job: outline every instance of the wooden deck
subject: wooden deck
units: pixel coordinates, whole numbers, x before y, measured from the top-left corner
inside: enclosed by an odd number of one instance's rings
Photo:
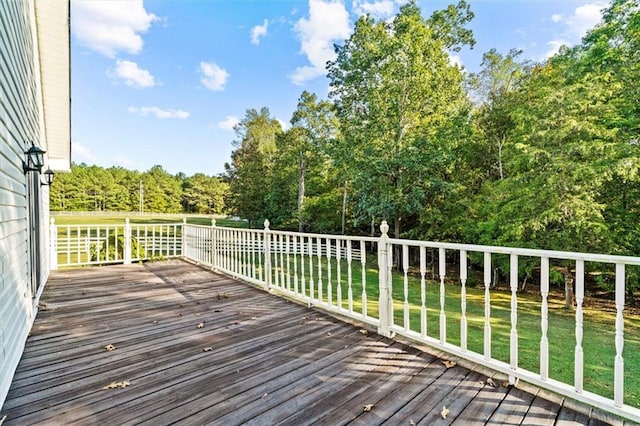
[[[0,413],[0,424],[6,415],[5,425],[46,424],[242,424],[352,424],[371,425],[384,423],[394,425],[429,424],[607,424],[611,418],[539,392],[503,386],[503,378],[494,376],[495,388],[488,383],[488,374],[479,367],[465,368],[461,363],[447,369],[440,358],[403,343],[386,339],[355,324],[351,324],[179,260],[153,263],[67,270],[52,274],[42,299],[46,306],[38,315],[6,401]],[[441,412],[445,406],[449,412],[445,419]]]

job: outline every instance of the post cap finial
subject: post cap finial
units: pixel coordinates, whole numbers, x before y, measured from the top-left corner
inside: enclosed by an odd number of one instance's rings
[[[214,226],[216,225],[216,220],[217,219],[213,218],[211,220],[211,225]]]
[[[125,219],[125,223],[128,224],[130,223],[130,220],[127,216]]]
[[[264,224],[264,226],[265,230],[269,230],[270,223],[268,219],[265,219]]]
[[[383,220],[380,226],[380,230],[381,230],[383,236],[386,236],[388,232],[389,228],[389,227],[386,220]]]

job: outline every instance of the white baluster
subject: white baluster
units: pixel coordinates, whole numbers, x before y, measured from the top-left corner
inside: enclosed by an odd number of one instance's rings
[[[279,246],[280,268],[281,284],[281,288],[284,289],[286,280],[285,275],[285,266],[284,264],[285,252],[284,237],[281,233],[278,238]]]
[[[576,392],[582,393],[583,389],[583,372],[584,362],[582,342],[583,340],[583,312],[584,290],[584,261],[580,260],[576,260],[576,266],[575,281],[576,313],[575,334],[576,338],[575,357],[574,383]]]
[[[336,240],[336,275],[337,277],[336,282],[337,304],[338,308],[341,309],[343,308],[342,303],[342,299],[341,276],[341,248],[342,240]]]
[[[512,370],[516,370],[518,367],[518,344],[517,321],[517,299],[518,277],[518,256],[515,254],[510,254],[510,278],[511,300],[511,320],[510,343],[510,366]],[[510,375],[509,380],[510,384],[515,384],[515,377]]]
[[[420,312],[421,322],[421,335],[424,339],[427,335],[427,321],[426,298],[426,257],[426,247],[422,246],[420,248],[420,270],[421,304]]]
[[[461,305],[460,340],[461,350],[466,353],[467,349],[467,318],[466,314],[467,306],[466,307],[467,299],[466,291],[467,271],[467,254],[466,250],[460,250],[460,270],[461,292]]]
[[[367,318],[367,302],[366,283],[367,285],[366,278],[366,246],[365,241],[361,240],[360,242],[361,254],[361,264],[362,298],[362,313],[363,317]]]
[[[549,283],[549,258],[545,257],[541,257],[541,265],[540,286],[542,299],[541,306],[541,333],[542,331],[540,346],[540,374],[542,380],[547,380],[549,372],[549,354],[548,331],[548,305]]]
[[[302,296],[306,298],[306,288],[305,265],[305,249],[306,245],[304,240],[305,236],[301,236],[300,239],[300,246],[301,252],[300,256],[301,280],[301,286]]]
[[[323,300],[323,293],[322,270],[322,241],[319,236],[316,241],[317,245],[317,266],[318,276],[317,281],[318,297],[318,301],[321,303]]]
[[[299,288],[298,265],[298,253],[297,255],[298,247],[298,236],[294,234],[292,242],[293,258],[294,280],[294,290],[295,294],[299,294]]]
[[[258,280],[263,283],[263,264],[264,242],[264,236],[261,234],[256,232],[255,235],[256,243],[255,250],[257,251],[258,271]]]
[[[327,270],[327,301],[329,306],[332,306],[332,283],[331,256],[331,252],[332,246],[330,238],[326,238],[326,248]]]
[[[615,350],[616,348],[614,379],[614,405],[617,407],[622,407],[624,400],[624,362],[623,358],[624,336],[624,324],[623,313],[625,302],[625,264],[616,264],[615,289],[616,316],[615,327]]]
[[[314,300],[316,298],[315,289],[315,285],[313,273],[314,269],[313,260],[314,255],[313,242],[314,239],[312,237],[308,237],[308,244],[309,266],[309,284],[310,300]]]
[[[404,321],[404,329],[409,331],[410,325],[409,311],[408,292],[408,281],[409,259],[409,251],[407,245],[403,245],[402,248],[403,273],[404,295],[404,303],[403,307]]]
[[[353,301],[352,278],[352,241],[347,239],[346,244],[347,242],[346,248],[347,252],[346,256],[347,262],[347,271],[348,299],[348,309],[350,314],[354,313],[353,312]]]
[[[285,247],[286,251],[286,283],[287,291],[291,292],[291,274],[290,247],[290,237],[289,235],[285,235],[285,239],[286,243]]]
[[[388,297],[389,327],[395,326],[395,314],[393,294],[393,262],[394,248],[393,244],[389,244],[389,248],[387,252],[387,275],[386,273],[388,291],[387,293]]]
[[[444,248],[439,248],[439,266],[440,288],[440,343],[443,344],[446,342],[446,325],[445,302],[445,285],[446,263],[445,255],[446,255]]]

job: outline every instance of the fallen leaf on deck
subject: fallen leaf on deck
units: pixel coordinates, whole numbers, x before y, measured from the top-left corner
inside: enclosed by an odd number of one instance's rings
[[[412,419],[411,418],[409,422],[410,426],[416,426],[416,422]]]
[[[202,290],[199,290],[195,293],[198,294],[202,294]]]
[[[510,381],[505,381],[503,382],[502,383],[502,387],[508,388],[512,386],[509,382]]]
[[[331,332],[327,332],[327,336],[330,336],[328,337],[332,336],[332,333]]]
[[[112,351],[116,349],[116,346],[112,344],[109,344],[105,346],[105,350],[108,351]]]
[[[367,404],[363,406],[363,412],[370,412],[374,406],[374,404]]]
[[[367,335],[369,333],[368,330],[364,329],[360,329],[359,332],[364,335]]]
[[[212,347],[206,347],[202,350],[205,352],[208,352],[213,350]]]
[[[443,408],[441,412],[441,417],[444,419],[446,419],[450,411],[446,406],[443,406]]]
[[[125,388],[125,387],[130,385],[130,381],[116,382],[114,381],[109,384],[103,387],[104,390],[106,390],[118,388]]]
[[[43,301],[41,301],[38,305],[39,310],[46,311],[47,309],[47,303]]]
[[[155,320],[154,319],[153,324],[157,324],[158,322],[159,321]]]
[[[494,381],[493,382],[492,378],[488,378],[486,382],[487,384],[488,385],[494,388],[496,387],[496,385]]]
[[[262,396],[262,398],[266,398],[264,397],[268,396],[268,393],[265,392]]]
[[[180,317],[184,314],[180,313],[179,312],[178,317]]]
[[[457,365],[455,361],[447,360],[443,360],[441,361],[447,369],[451,368]]]
[[[197,326],[198,329],[204,328],[204,322],[200,322]]]

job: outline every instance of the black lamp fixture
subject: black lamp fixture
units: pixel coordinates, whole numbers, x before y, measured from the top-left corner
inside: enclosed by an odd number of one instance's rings
[[[23,170],[25,174],[29,171],[35,171],[40,172],[44,164],[44,155],[45,151],[36,146],[32,143],[31,147],[24,153],[28,156],[26,162],[23,161]]]
[[[43,173],[44,175],[44,182],[41,182],[42,185],[46,185],[49,186],[53,183],[54,177],[54,172],[49,168]]]

